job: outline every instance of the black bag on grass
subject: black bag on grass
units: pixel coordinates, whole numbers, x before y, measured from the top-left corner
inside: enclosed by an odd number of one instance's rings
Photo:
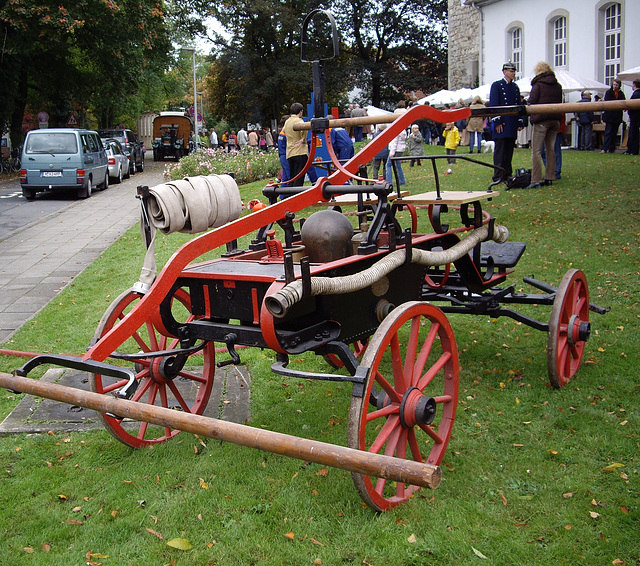
[[[506,183],[507,189],[525,188],[531,184],[531,170],[520,168],[515,170],[515,175],[511,176],[507,178]]]

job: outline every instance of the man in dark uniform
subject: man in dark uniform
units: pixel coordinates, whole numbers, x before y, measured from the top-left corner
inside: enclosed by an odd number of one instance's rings
[[[491,119],[492,138],[495,142],[493,165],[504,168],[504,173],[499,170],[494,170],[493,181],[505,181],[507,177],[512,175],[512,157],[516,142],[518,131],[524,127],[523,118],[516,116],[496,116]],[[504,78],[493,83],[490,90],[490,107],[516,105],[522,103],[519,88],[515,82],[516,65],[508,61],[502,68]]]

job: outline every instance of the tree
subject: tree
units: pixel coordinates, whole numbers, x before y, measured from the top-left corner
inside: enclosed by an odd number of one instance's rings
[[[294,101],[309,102],[312,85],[311,66],[300,61],[300,30],[304,16],[318,5],[312,0],[303,3],[290,0],[232,0],[222,3],[211,3],[201,0],[193,0],[172,5],[175,21],[191,26],[189,14],[197,13],[203,16],[213,16],[225,27],[232,39],[228,41],[216,34],[210,38],[217,46],[217,54],[212,57],[207,82],[212,113],[236,124],[280,118]],[[338,104],[350,87],[347,81],[351,79],[344,66],[332,63],[327,69],[326,78],[327,104]]]
[[[152,74],[163,73],[170,45],[164,22],[161,1],[154,0],[85,0],[64,5],[65,0],[0,0],[0,29],[3,33],[3,46],[0,55],[0,77],[11,96],[5,97],[0,107],[0,120],[5,124],[10,121],[13,143],[19,143],[22,136],[22,120],[26,106],[30,102],[49,111],[52,125],[63,125],[70,109],[96,114],[99,125],[110,125],[115,118],[135,121],[142,103],[138,94],[142,81]]]
[[[446,26],[447,0],[337,0],[333,9],[342,29],[345,48],[353,57],[353,72],[358,86],[375,107],[395,102],[406,92],[421,89],[426,91],[441,88],[446,84],[447,36]]]
[[[216,34],[211,38],[218,48],[210,69],[208,82],[213,111],[235,121],[241,116],[254,120],[255,116],[276,117],[294,100],[308,101],[312,81],[310,65],[300,63],[300,31],[303,19],[312,9],[325,6],[321,0],[230,0],[220,3],[211,3],[206,0],[187,0],[172,4],[173,21],[195,33],[205,33],[193,14],[215,17],[227,30],[233,39],[228,42]],[[446,82],[446,32],[447,0],[337,0],[326,6],[336,17],[341,35],[341,54],[339,58],[325,64],[326,98],[330,105],[341,103],[352,88],[357,85],[362,91],[362,97],[377,106],[392,106],[410,90],[431,90],[442,87]],[[316,40],[330,42],[330,36],[319,34]]]

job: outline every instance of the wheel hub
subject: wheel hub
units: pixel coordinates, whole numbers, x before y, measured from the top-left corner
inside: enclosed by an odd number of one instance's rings
[[[412,428],[418,425],[428,425],[432,423],[435,418],[437,406],[435,399],[423,395],[418,388],[412,387],[405,392],[400,407],[399,415],[402,425],[406,428]]]
[[[153,359],[149,368],[151,378],[158,383],[168,383],[178,376],[184,365],[184,360],[181,360],[179,356],[168,356],[165,357]]]
[[[581,341],[586,342],[590,336],[590,322],[581,320],[578,315],[572,315],[569,320],[567,336],[569,344],[574,345]]]

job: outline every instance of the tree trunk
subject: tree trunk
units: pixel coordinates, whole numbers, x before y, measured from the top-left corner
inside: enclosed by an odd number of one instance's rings
[[[11,120],[10,135],[13,148],[19,147],[22,143],[24,138],[22,127],[26,105],[28,89],[28,73],[23,70],[18,76],[17,89],[15,93],[13,109]]]

